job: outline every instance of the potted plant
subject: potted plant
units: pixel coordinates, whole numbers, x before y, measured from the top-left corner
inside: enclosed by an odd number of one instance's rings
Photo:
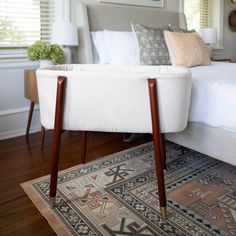
[[[28,53],[27,51],[28,57],[29,59],[35,61],[35,60],[39,60],[40,61],[40,65],[41,69],[43,67],[49,66],[54,64],[58,64],[63,62],[63,51],[61,47],[59,45],[55,44],[49,45],[44,42],[41,40],[37,41],[33,44],[33,45],[28,48]]]

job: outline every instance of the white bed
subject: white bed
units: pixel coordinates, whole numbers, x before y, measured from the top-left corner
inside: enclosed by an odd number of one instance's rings
[[[189,123],[187,128],[184,132],[177,134],[168,134],[167,136],[169,140],[206,154],[210,156],[234,165],[236,165],[236,76],[236,64],[227,62],[213,62],[211,66],[201,66],[190,68],[192,75],[192,94],[189,118]]]
[[[232,63],[222,62],[213,62],[211,66],[199,66],[191,68],[190,69],[192,73],[192,96],[191,107],[189,117],[189,121],[196,122],[208,125],[215,127],[226,129],[231,131],[236,132],[236,77],[235,79],[236,71],[236,65]]]
[[[228,63],[213,63],[213,66],[197,67],[191,68],[193,79],[193,95],[191,108],[189,118],[190,121],[187,128],[184,132],[176,134],[167,134],[167,139],[200,152],[216,158],[223,161],[236,165],[236,79],[233,78],[236,73],[236,64]],[[111,5],[88,5],[78,4],[76,8],[76,17],[79,33],[80,44],[78,52],[80,63],[93,63],[93,51],[91,42],[90,31],[106,30],[131,31],[130,21],[136,21],[148,26],[157,27],[164,26],[170,24],[178,26],[182,28],[186,28],[186,22],[183,14],[174,12],[166,12],[151,8]]]

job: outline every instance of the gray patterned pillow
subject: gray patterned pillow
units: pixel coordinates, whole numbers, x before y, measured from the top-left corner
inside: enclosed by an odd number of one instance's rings
[[[183,29],[177,26],[174,26],[170,25],[170,27],[169,25],[170,31],[174,32],[187,33],[193,33],[197,31],[193,30],[189,30]]]
[[[164,34],[164,30],[170,30],[168,26],[167,27],[159,28],[153,28],[141,25],[137,23],[131,22],[132,28],[136,35],[139,46],[140,56],[140,64],[151,65],[170,65],[171,63],[170,61],[169,54],[165,41]]]

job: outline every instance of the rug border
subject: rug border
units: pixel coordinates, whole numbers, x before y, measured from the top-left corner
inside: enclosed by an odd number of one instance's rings
[[[57,235],[64,236],[68,236],[73,235],[70,231],[66,229],[66,225],[59,219],[49,207],[49,205],[40,197],[38,192],[33,188],[33,184],[44,179],[46,179],[50,177],[50,175],[46,175],[41,177],[21,183],[20,184],[26,194],[33,203],[35,207],[39,210],[40,213],[45,219]],[[95,160],[87,162],[88,163],[76,165],[72,167],[67,168],[58,172],[58,175],[62,174],[69,171],[76,169],[80,166],[84,166],[89,165],[93,162],[102,161],[100,160],[106,159],[115,154],[119,155],[127,152],[142,146],[149,145],[153,142],[151,141],[145,143],[125,149],[121,151],[113,153],[109,155],[103,156]]]
[[[27,181],[29,182],[21,183],[20,186],[22,187],[26,194],[32,202],[34,205],[39,211],[44,218],[48,223],[53,230],[57,235],[65,236],[72,235],[66,228],[63,222],[60,221],[60,220],[53,212],[49,207],[49,205],[41,198],[40,198],[38,194],[34,189],[29,183],[31,183],[34,181]]]

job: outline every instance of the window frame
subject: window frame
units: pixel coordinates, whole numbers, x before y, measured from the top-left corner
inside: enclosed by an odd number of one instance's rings
[[[218,42],[214,47],[215,50],[220,49],[218,50],[224,49],[223,44],[223,33],[224,27],[223,29],[224,21],[224,0],[218,0],[219,1],[217,5],[217,9],[216,10],[218,13],[214,15],[220,16],[214,19],[214,27],[217,28]],[[179,11],[182,13],[184,13],[184,1],[189,1],[187,0],[179,0],[180,5]]]

